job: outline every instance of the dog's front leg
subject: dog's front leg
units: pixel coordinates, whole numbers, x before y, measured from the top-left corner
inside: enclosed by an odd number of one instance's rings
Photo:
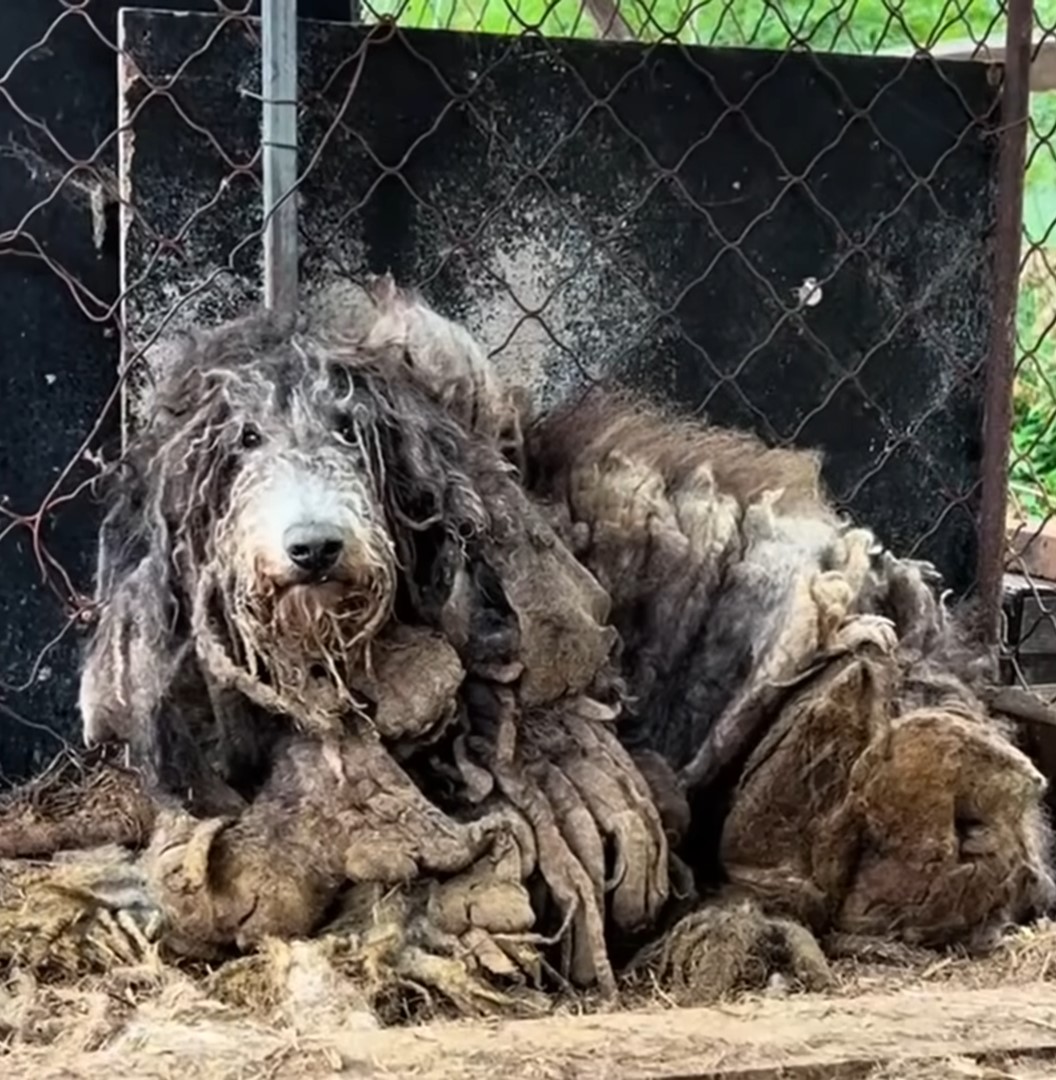
[[[449,817],[430,802],[377,739],[350,735],[337,746],[342,768],[336,771],[328,761],[335,749],[314,738],[296,737],[277,749],[271,775],[253,802],[238,817],[196,821],[184,813],[163,814],[149,850],[147,871],[154,895],[182,949],[191,952],[227,946],[249,947],[269,937],[305,936],[315,929],[345,882],[395,886],[435,875],[455,875],[504,844],[520,849],[524,878],[535,866],[531,839],[517,815],[486,814],[465,824]]]

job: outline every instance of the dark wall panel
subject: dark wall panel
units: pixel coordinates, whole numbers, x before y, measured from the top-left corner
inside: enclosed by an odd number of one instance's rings
[[[313,289],[389,268],[480,334],[506,373],[530,383],[546,403],[599,378],[629,383],[721,422],[827,451],[826,477],[839,498],[894,546],[936,559],[958,591],[970,586],[974,564],[982,364],[991,314],[988,286],[996,92],[977,66],[915,64],[900,78],[901,61],[791,55],[411,33],[368,46],[356,94],[342,111],[364,38],[359,27],[316,22],[302,27],[302,165],[328,140],[302,190],[303,278]],[[37,204],[0,262],[8,331],[0,340],[0,386],[9,423],[0,428],[0,493],[8,510],[33,510],[90,431],[114,383],[119,342],[107,310],[119,293],[116,214],[105,196],[117,179],[116,141],[50,200],[55,181],[70,167],[37,122],[41,120],[74,158],[88,158],[116,124],[118,84],[114,52],[82,18],[68,17],[48,36],[58,6],[23,0],[0,6],[0,69],[42,37],[41,48],[21,60],[0,98],[0,213],[9,231]],[[142,106],[125,149],[135,214],[126,224],[128,315],[136,338],[233,314],[260,296],[259,187],[253,162],[259,136],[259,61],[254,40],[237,23],[135,11],[125,14],[125,45],[153,84],[195,57],[172,93],[151,98],[143,80],[125,80],[126,107]],[[0,552],[0,764],[9,777],[29,773],[76,733],[76,629],[47,649],[65,625],[64,607],[42,582],[30,534],[21,527],[5,535]],[[47,548],[81,591],[89,587],[94,517],[83,494],[44,522]],[[820,303],[794,311],[794,290],[808,278],[826,279]],[[104,37],[115,37],[117,2],[88,5]],[[92,449],[112,454],[115,424],[103,424]],[[341,18],[346,5],[303,6],[302,14]],[[84,462],[62,486],[68,492],[92,473]]]
[[[78,13],[52,0],[3,0],[0,7],[0,296],[4,329],[0,336],[0,507],[23,515],[37,509],[95,427],[113,389],[119,360],[116,322],[109,313],[119,293],[117,215],[114,200],[117,174],[117,12],[136,3],[90,0]],[[95,509],[86,491],[43,520],[47,572],[54,589],[46,585],[31,533],[23,526],[8,530],[0,541],[0,781],[34,772],[80,731],[75,708],[80,626],[70,626],[66,575],[77,593],[90,590]],[[303,15],[338,19],[350,12],[349,0],[301,0]],[[91,442],[92,451],[113,454],[117,417],[110,413]],[[67,498],[94,474],[91,462],[79,462],[55,494]],[[151,9],[216,11],[214,0],[149,0]]]

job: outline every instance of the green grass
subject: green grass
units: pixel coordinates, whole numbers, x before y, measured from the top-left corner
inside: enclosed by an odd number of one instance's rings
[[[865,54],[931,46],[969,38],[1001,44],[1004,34],[1003,4],[994,0],[668,0],[621,0],[620,12],[639,40],[769,48],[801,47]],[[1010,485],[1017,509],[1039,519],[1056,513],[1056,151],[1056,93],[1034,94],[1024,206],[1024,250],[1027,265],[1021,284],[1017,326],[1019,363],[1015,391]],[[375,15],[393,17],[403,26],[510,34],[537,33],[546,36],[596,37],[597,27],[577,0],[366,0]],[[1056,27],[1056,0],[1035,0],[1035,21],[1041,29]]]
[[[1056,93],[1033,95],[1026,186],[1024,194],[1024,241],[1025,267],[1021,282],[1017,319],[1018,373],[1014,393],[1014,418],[1010,483],[1014,506],[1034,519],[1045,519],[1056,511],[1056,155],[1052,141],[1056,136]]]
[[[815,48],[860,52],[899,48],[909,44],[925,47],[943,40],[991,37],[1000,20],[998,0],[621,0],[621,13],[640,40],[675,39],[686,43],[777,48],[808,41]],[[577,0],[367,0],[374,15],[396,17],[402,26],[504,33],[536,32],[544,35],[594,37],[598,31]],[[1041,0],[1039,7],[1053,0]]]

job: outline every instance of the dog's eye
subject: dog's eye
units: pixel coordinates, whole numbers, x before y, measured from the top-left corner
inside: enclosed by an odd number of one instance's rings
[[[359,438],[356,426],[351,416],[347,415],[342,415],[337,418],[335,425],[335,433],[339,441],[345,445],[355,447],[359,445]]]
[[[261,445],[262,439],[260,432],[254,426],[248,425],[242,429],[240,440],[241,446],[246,449],[252,449]]]

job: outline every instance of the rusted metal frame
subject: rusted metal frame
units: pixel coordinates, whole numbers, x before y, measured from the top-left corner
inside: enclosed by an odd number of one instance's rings
[[[1001,116],[992,281],[994,310],[986,366],[981,469],[981,499],[979,529],[978,593],[983,615],[983,631],[995,645],[999,637],[1006,544],[1006,516],[1013,407],[1012,399],[1015,368],[1015,322],[1018,295],[1031,65],[1032,0],[1009,0],[1002,88]]]

